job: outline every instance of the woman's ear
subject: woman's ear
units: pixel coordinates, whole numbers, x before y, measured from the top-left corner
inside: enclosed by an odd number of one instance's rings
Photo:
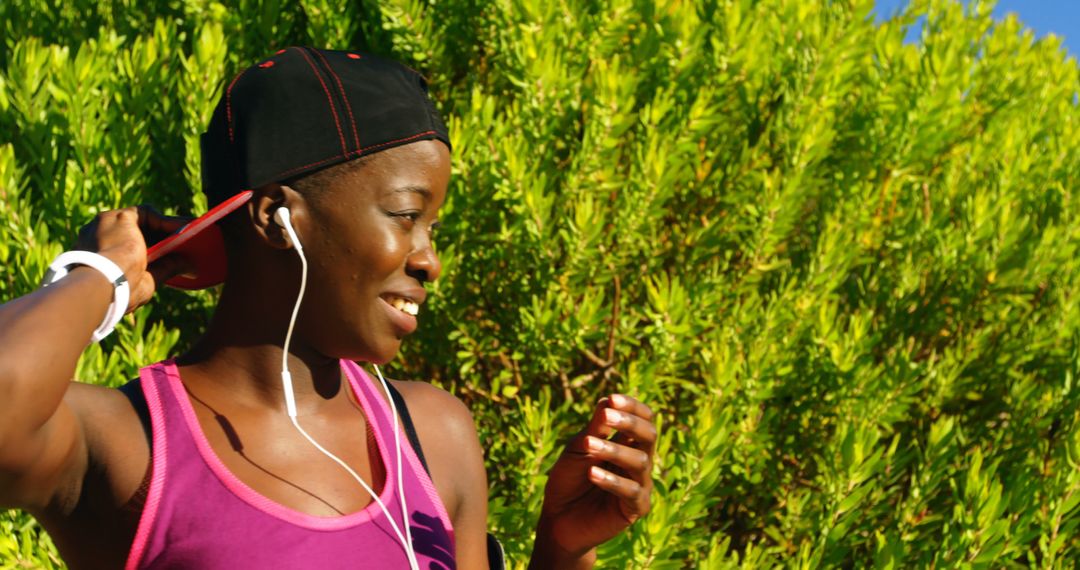
[[[258,239],[273,248],[278,249],[290,249],[292,245],[285,230],[275,218],[275,212],[282,207],[288,208],[295,228],[297,217],[303,217],[306,212],[306,206],[300,194],[288,186],[277,183],[271,183],[255,189],[252,198],[246,205],[253,229]]]

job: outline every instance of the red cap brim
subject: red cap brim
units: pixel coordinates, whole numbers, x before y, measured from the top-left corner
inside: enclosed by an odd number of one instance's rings
[[[148,264],[169,255],[180,255],[194,268],[191,273],[178,276],[166,281],[166,285],[177,288],[191,290],[208,288],[224,282],[227,274],[227,261],[222,233],[216,222],[237,209],[251,198],[252,192],[248,189],[224,201],[205,214],[186,225],[180,230],[149,248],[147,252]]]

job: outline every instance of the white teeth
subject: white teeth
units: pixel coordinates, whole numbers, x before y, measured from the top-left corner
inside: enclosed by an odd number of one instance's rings
[[[418,304],[402,298],[394,297],[389,300],[390,304],[395,308],[415,317],[418,314],[419,308]]]

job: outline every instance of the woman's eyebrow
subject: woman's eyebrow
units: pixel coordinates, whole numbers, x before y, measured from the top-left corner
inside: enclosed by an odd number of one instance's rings
[[[398,188],[393,191],[395,193],[413,193],[420,194],[425,200],[430,200],[431,196],[430,190],[422,186],[411,185]]]

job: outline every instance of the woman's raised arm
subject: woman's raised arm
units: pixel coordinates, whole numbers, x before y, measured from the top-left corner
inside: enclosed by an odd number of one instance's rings
[[[0,305],[0,507],[20,507],[36,510],[55,505],[62,490],[66,498],[76,499],[86,467],[86,440],[77,417],[63,401],[78,360],[114,299],[114,284],[95,268],[74,264],[68,275],[50,286]],[[156,232],[171,232],[183,226],[184,220],[160,216],[144,208],[129,208],[102,213],[80,233],[79,249],[98,253],[119,267],[127,281],[130,293],[126,309],[130,311],[148,301],[155,288],[155,277],[146,269],[146,244],[139,227]],[[172,275],[176,260],[164,260],[153,269],[158,276]]]

